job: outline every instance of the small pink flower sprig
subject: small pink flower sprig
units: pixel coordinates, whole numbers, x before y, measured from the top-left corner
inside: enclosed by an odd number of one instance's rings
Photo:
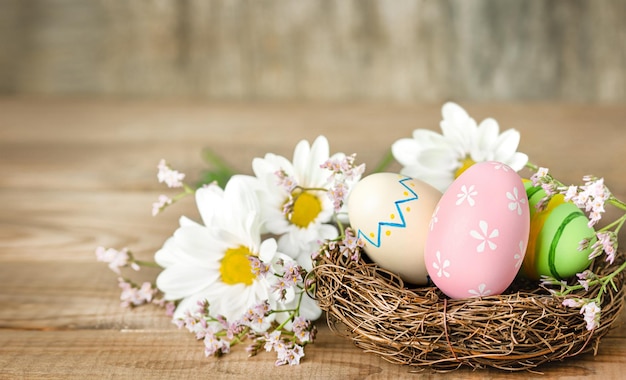
[[[159,183],[164,183],[170,188],[181,188],[183,191],[172,197],[163,194],[159,195],[158,200],[153,203],[152,211],[152,215],[155,216],[171,205],[185,197],[195,193],[195,189],[183,181],[186,175],[174,169],[162,158],[157,166],[158,170],[157,177]],[[197,187],[212,183],[216,183],[223,188],[231,177],[235,174],[234,170],[216,154],[210,149],[203,150],[203,158],[208,163],[210,168],[202,173],[202,177]]]
[[[277,358],[275,365],[298,365],[304,354],[304,346],[314,342],[317,329],[313,323],[300,315],[300,308],[302,299],[305,295],[305,282],[310,289],[312,283],[302,280],[306,273],[300,266],[289,263],[280,262],[275,266],[266,265],[257,258],[250,258],[253,274],[261,276],[272,276],[277,280],[272,290],[279,303],[285,300],[286,294],[295,292],[298,298],[296,306],[292,309],[271,308],[267,300],[252,307],[236,321],[228,321],[223,315],[213,316],[209,312],[210,306],[207,300],[199,301],[195,311],[187,311],[185,317],[175,320],[179,328],[185,328],[194,334],[198,340],[203,340],[205,347],[205,356],[221,356],[230,352],[232,346],[248,341],[253,342],[245,348],[250,356],[254,356],[262,349],[268,352],[272,351],[276,352]]]
[[[354,230],[350,227],[346,227],[345,229],[342,229],[342,234],[334,240],[329,240],[322,244],[319,250],[313,254],[312,258],[314,261],[319,258],[320,254],[330,258],[333,252],[337,251],[344,256],[355,262],[359,260],[361,249],[365,247],[365,242],[361,239],[356,237]]]
[[[165,183],[170,188],[182,188],[182,192],[170,198],[169,196],[163,194],[159,195],[158,200],[152,204],[152,215],[156,216],[166,208],[187,196],[195,193],[195,189],[183,182],[185,174],[171,168],[172,167],[162,158],[157,166],[158,170],[157,177],[159,183]]]
[[[141,267],[161,268],[156,262],[137,260],[126,246],[120,250],[112,248],[97,247],[95,252],[97,261],[108,263],[109,268],[118,275],[118,284],[122,291],[120,296],[121,306],[130,308],[146,304],[152,303],[166,308],[166,315],[172,316],[175,308],[175,304],[164,300],[163,295],[156,286],[155,283],[148,282],[144,282],[140,285],[128,278],[121,276],[121,268],[129,267],[135,271],[139,271]],[[185,174],[171,168],[164,159],[161,159],[157,166],[157,179],[159,183],[164,183],[170,188],[183,188],[182,192],[171,198],[162,194],[152,206],[152,215],[156,216],[167,207],[175,203],[186,196],[194,194],[195,190],[183,182]]]
[[[159,267],[156,263],[147,261],[137,260],[128,248],[117,250],[113,248],[106,248],[101,246],[96,248],[95,252],[97,261],[108,263],[109,268],[118,275],[118,286],[122,289],[120,297],[122,307],[129,308],[151,303],[166,308],[166,315],[173,316],[174,306],[173,302],[167,302],[162,298],[162,294],[156,287],[154,283],[148,282],[144,282],[140,285],[128,278],[121,276],[121,268],[130,268],[134,271],[138,271],[143,267]]]
[[[622,216],[604,226],[596,230],[596,241],[592,244],[591,240],[583,239],[579,245],[579,250],[587,249],[591,244],[590,260],[595,259],[605,253],[605,260],[610,263],[614,262],[618,247],[618,234],[626,221],[626,203],[616,198],[605,185],[603,178],[598,178],[590,175],[583,177],[584,184],[580,186],[573,185],[567,186],[553,177],[547,168],[541,168],[529,163],[527,167],[537,172],[530,177],[534,186],[541,186],[547,195],[535,205],[539,211],[544,209],[552,197],[557,194],[563,194],[565,201],[571,201],[588,215],[589,221],[588,226],[593,227],[602,219],[606,205],[611,205],[625,212]],[[548,289],[554,295],[564,297],[575,291],[582,290],[588,290],[590,286],[601,285],[598,293],[593,299],[585,298],[564,298],[563,306],[579,308],[584,318],[587,330],[593,330],[599,326],[603,296],[608,286],[616,288],[614,280],[615,276],[626,269],[626,261],[611,273],[600,277],[588,269],[576,275],[578,280],[576,284],[571,285],[565,280],[560,281],[549,276],[542,276],[541,283],[544,287],[558,286],[560,290]]]

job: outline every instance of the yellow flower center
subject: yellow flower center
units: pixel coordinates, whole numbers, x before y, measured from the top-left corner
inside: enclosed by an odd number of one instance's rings
[[[290,219],[291,223],[302,228],[306,228],[311,222],[315,220],[322,210],[322,204],[318,197],[307,192],[304,192],[298,195],[293,205],[293,210]]]
[[[461,166],[457,170],[454,177],[455,179],[457,178],[465,171],[470,167],[476,163],[474,160],[472,160],[469,156],[467,157],[461,161]]]
[[[235,285],[239,283],[242,283],[247,286],[252,285],[254,278],[254,276],[249,258],[252,254],[248,248],[241,246],[237,248],[229,248],[221,261],[220,270],[221,277],[223,282],[230,285]]]

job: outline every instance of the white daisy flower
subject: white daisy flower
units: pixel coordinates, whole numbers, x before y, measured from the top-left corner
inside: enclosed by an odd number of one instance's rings
[[[271,278],[253,275],[249,256],[259,257],[263,261],[270,261],[278,255],[276,242],[272,238],[261,242],[259,205],[255,192],[256,182],[253,177],[235,176],[229,181],[224,190],[214,184],[197,190],[196,195],[197,206],[204,224],[199,224],[185,217],[180,218],[180,226],[155,255],[156,262],[165,268],[157,277],[157,287],[164,292],[166,300],[181,300],[174,314],[175,319],[184,316],[186,311],[195,311],[198,301],[207,300],[210,304],[211,315],[222,315],[231,320],[237,320],[250,308],[262,301],[271,299]]]
[[[292,163],[285,157],[269,153],[263,158],[254,158],[253,163],[253,170],[261,184],[262,190],[260,194],[264,224],[267,232],[280,236],[278,243],[278,249],[296,260],[303,268],[309,271],[312,267],[311,255],[319,248],[320,241],[337,238],[338,234],[336,227],[330,223],[334,212],[333,203],[325,190],[332,171],[319,167],[329,159],[329,145],[326,137],[320,136],[311,145],[306,141],[300,141],[295,148]],[[285,208],[290,209],[285,213]],[[343,154],[332,156],[337,157]]]
[[[465,170],[475,163],[485,161],[495,161],[503,163],[518,171],[524,167],[528,160],[528,155],[516,151],[518,147],[520,136],[519,132],[513,129],[509,129],[500,134],[498,124],[494,119],[488,118],[477,125],[474,119],[469,116],[465,110],[455,103],[449,102],[442,107],[443,120],[439,123],[442,131],[441,135],[429,130],[418,129],[413,132],[413,138],[406,138],[396,141],[392,146],[393,157],[402,165],[401,173],[424,181],[444,192],[453,181]]]

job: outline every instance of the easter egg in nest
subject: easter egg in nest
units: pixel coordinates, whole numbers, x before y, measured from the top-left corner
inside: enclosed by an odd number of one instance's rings
[[[555,194],[542,210],[537,210],[536,206],[546,195],[545,191],[539,186],[532,186],[531,181],[525,181],[526,192],[528,196],[531,220],[529,241],[524,261],[522,267],[522,273],[529,278],[537,280],[543,275],[559,279],[566,279],[586,269],[591,263],[589,256],[591,252],[591,247],[596,240],[594,228],[588,226],[589,220],[580,208],[573,203],[565,200],[562,194]],[[590,242],[585,249],[579,250],[580,243],[584,238]]]
[[[475,164],[463,172],[444,193],[435,209],[425,248],[425,263],[430,277],[435,285],[444,293],[454,299],[501,294],[514,280],[522,263],[528,239],[530,219],[527,197],[522,180],[514,170],[505,164],[489,161]]]
[[[432,214],[436,204],[441,196],[441,192],[426,183],[416,179],[395,173],[375,173],[361,179],[353,188],[348,199],[348,211],[350,224],[358,236],[365,244],[364,249],[368,257],[381,267],[397,274],[405,281],[419,286],[427,283],[427,272],[424,262],[424,245]]]

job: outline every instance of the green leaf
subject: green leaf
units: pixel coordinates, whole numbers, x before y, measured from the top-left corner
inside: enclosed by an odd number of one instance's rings
[[[201,173],[201,177],[198,183],[197,187],[201,187],[208,184],[215,182],[221,187],[224,188],[229,179],[236,174],[235,170],[224,160],[209,148],[205,148],[202,153],[202,157],[209,165],[209,169]]]

